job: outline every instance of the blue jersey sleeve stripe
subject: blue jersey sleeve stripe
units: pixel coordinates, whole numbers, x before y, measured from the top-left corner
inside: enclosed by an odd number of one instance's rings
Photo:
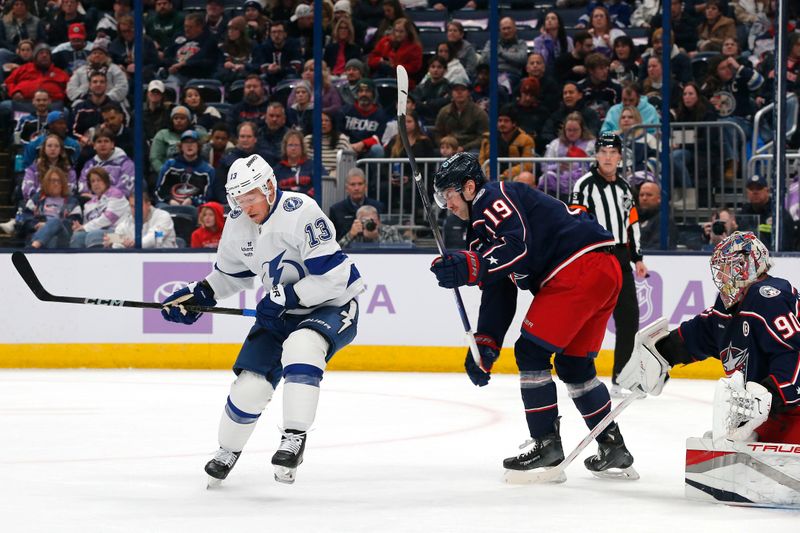
[[[323,275],[341,264],[346,260],[346,256],[340,250],[332,254],[306,259],[304,263],[309,272],[310,275]]]
[[[236,273],[231,273],[225,272],[220,269],[215,262],[214,269],[226,275],[237,278],[244,278],[255,277],[256,274],[248,270]]]
[[[356,267],[355,264],[351,264],[350,272],[350,276],[347,283],[347,288],[351,285],[361,277],[359,272]]]

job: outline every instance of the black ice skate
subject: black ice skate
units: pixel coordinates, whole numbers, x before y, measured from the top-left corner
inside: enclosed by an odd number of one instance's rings
[[[530,448],[516,456],[507,458],[503,461],[503,465],[506,469],[504,480],[509,483],[533,483],[539,479],[534,476],[530,476],[531,472],[541,468],[550,469],[565,460],[560,435],[560,422],[558,418],[554,424],[554,432],[537,439],[528,440],[520,446],[521,449]],[[550,481],[554,482],[566,482],[566,476],[562,473]]]
[[[618,425],[612,422],[607,430],[598,440],[598,453],[587,458],[584,463],[587,469],[599,478],[634,480],[639,479],[639,475],[632,466],[634,459],[626,447]]]
[[[220,448],[216,453],[213,459],[205,465],[205,471],[209,476],[207,488],[209,489],[218,487],[231,471],[242,452],[233,452]]]
[[[282,432],[281,442],[279,448],[272,457],[271,462],[274,466],[274,476],[276,481],[283,483],[290,484],[294,483],[296,471],[297,467],[302,463],[307,433],[302,431],[287,429]]]

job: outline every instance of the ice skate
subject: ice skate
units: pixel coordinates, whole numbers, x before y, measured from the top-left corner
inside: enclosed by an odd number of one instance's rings
[[[614,479],[635,480],[639,479],[639,475],[632,466],[634,459],[626,447],[618,425],[612,422],[607,431],[598,441],[598,453],[589,457],[584,461],[584,465],[597,477],[608,479]]]
[[[274,466],[274,477],[276,481],[283,483],[290,484],[294,483],[296,474],[297,467],[302,463],[307,433],[301,431],[289,429],[282,431],[281,442],[279,448],[272,457],[271,462]]]
[[[207,463],[205,467],[205,472],[209,475],[207,487],[209,489],[220,487],[222,481],[225,479],[236,463],[241,453],[228,451],[223,448],[219,448],[212,460]]]
[[[564,455],[559,431],[560,421],[556,420],[554,424],[554,432],[539,439],[532,439],[525,442],[519,448],[527,450],[514,457],[507,458],[502,462],[505,469],[504,481],[513,484],[535,483],[540,481],[539,476],[531,474],[538,474],[544,469],[549,469],[556,466],[564,460]],[[563,472],[558,476],[548,481],[562,484],[566,480],[566,476]]]

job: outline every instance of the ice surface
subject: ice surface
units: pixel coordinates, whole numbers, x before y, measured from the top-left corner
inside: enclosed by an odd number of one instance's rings
[[[502,483],[502,458],[514,454],[527,435],[516,376],[494,376],[488,388],[474,388],[463,374],[437,374],[332,372],[325,375],[319,411],[295,485],[274,483],[269,459],[279,442],[281,388],[266,412],[232,474],[219,490],[207,491],[203,466],[217,448],[217,425],[233,374],[219,371],[24,371],[0,371],[0,531],[166,532],[467,532],[570,531],[701,532],[773,531],[800,525],[800,512],[742,508],[692,502],[684,499],[683,470],[686,436],[699,436],[710,427],[712,382],[671,380],[661,397],[636,401],[620,418],[621,427],[642,479],[636,482],[595,480],[582,465],[582,457],[594,451],[594,444],[567,470],[568,481],[563,485],[511,486]],[[588,431],[559,381],[564,447],[567,454]]]

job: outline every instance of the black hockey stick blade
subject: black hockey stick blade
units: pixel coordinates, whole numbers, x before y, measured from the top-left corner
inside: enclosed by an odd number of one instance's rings
[[[12,253],[12,263],[33,294],[41,301],[115,307],[125,307],[151,309],[161,309],[163,304],[156,302],[147,302],[102,298],[89,298],[69,296],[61,296],[53,295],[45,289],[36,275],[28,259],[24,253],[18,251]],[[184,305],[187,310],[196,312],[246,316],[256,316],[256,310]]]

